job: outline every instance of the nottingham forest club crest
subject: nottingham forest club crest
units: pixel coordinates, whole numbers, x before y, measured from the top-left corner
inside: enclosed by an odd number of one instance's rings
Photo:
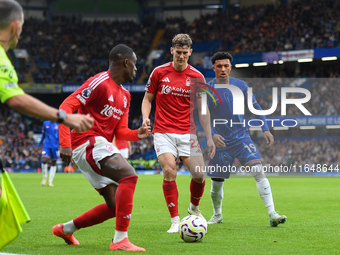
[[[186,84],[186,86],[190,86],[191,82],[191,81],[190,77],[187,77],[186,82],[185,86]]]

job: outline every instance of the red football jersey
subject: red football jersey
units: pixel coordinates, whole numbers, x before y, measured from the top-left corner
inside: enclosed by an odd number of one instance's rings
[[[155,119],[153,129],[153,133],[171,133],[182,134],[195,133],[195,124],[193,120],[193,114],[192,113],[195,107],[195,96],[198,91],[197,88],[203,86],[196,83],[198,81],[206,83],[204,77],[200,72],[190,65],[183,71],[178,71],[173,67],[172,62],[170,62],[163,65],[156,67],[151,74],[145,89],[145,91],[156,95],[156,106]]]
[[[75,130],[72,131],[72,148],[75,148],[82,144],[91,136],[104,136],[110,143],[113,140],[115,129],[123,115],[128,115],[131,97],[129,92],[122,86],[117,85],[112,79],[109,70],[98,74],[90,78],[71,95],[79,100],[82,105],[78,111],[78,113],[85,114],[90,114],[95,120],[92,128],[88,131],[80,133],[75,132]]]

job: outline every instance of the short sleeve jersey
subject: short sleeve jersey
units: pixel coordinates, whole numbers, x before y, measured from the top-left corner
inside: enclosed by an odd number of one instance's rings
[[[153,129],[153,133],[171,133],[182,134],[195,133],[195,125],[193,119],[193,111],[195,107],[195,95],[201,91],[197,88],[202,86],[201,83],[205,83],[204,77],[200,72],[190,65],[183,71],[177,71],[173,66],[171,61],[154,69],[150,76],[147,84],[145,90],[146,91],[155,95],[156,97],[156,106],[155,119]]]
[[[18,79],[17,74],[6,53],[3,47],[0,44],[0,98],[2,103],[4,103],[10,98],[15,96],[24,94],[24,92],[18,85]]]
[[[98,74],[90,78],[71,95],[75,97],[81,102],[82,106],[78,111],[78,113],[85,114],[90,114],[95,120],[93,127],[89,131],[78,133],[73,130],[72,133],[72,147],[74,148],[84,143],[89,137],[96,136],[103,136],[110,142],[113,140],[115,129],[123,115],[128,115],[131,97],[129,92],[121,85],[117,85],[112,79],[109,70]]]

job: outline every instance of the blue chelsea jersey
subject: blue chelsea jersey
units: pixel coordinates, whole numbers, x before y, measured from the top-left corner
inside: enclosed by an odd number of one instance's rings
[[[216,104],[210,96],[207,96],[208,106],[210,111],[211,117],[211,122],[212,134],[218,134],[224,137],[226,144],[234,144],[240,139],[244,138],[249,137],[248,128],[246,127],[246,123],[244,115],[233,115],[233,102],[234,98],[230,90],[226,88],[215,88],[216,80],[215,78],[206,84],[209,85],[215,89],[221,99],[220,103],[217,95],[208,88],[209,91],[212,95],[216,101]],[[238,87],[243,93],[245,103],[247,99],[247,95],[248,85],[243,81],[232,77],[228,77],[230,78],[229,84]],[[253,95],[252,100],[254,104],[257,101]]]
[[[43,125],[41,141],[40,141],[38,145],[39,147],[44,140],[44,148],[52,148],[56,149],[59,148],[59,140],[58,131],[59,125],[58,123],[54,123],[50,121],[44,121]]]

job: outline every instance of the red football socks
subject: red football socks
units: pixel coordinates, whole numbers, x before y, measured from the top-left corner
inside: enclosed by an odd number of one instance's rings
[[[169,211],[172,218],[178,216],[179,216],[178,209],[178,191],[176,183],[176,181],[169,181],[163,180],[163,191],[164,195],[167,205]]]
[[[205,179],[204,182],[200,184],[201,183],[196,183],[192,178],[191,180],[190,186],[191,198],[190,196],[190,201],[193,205],[198,206],[201,198],[203,194],[205,185]]]
[[[111,218],[115,217],[116,213],[116,208],[112,208],[108,207],[106,203],[105,203],[98,205],[93,208],[90,210],[79,216],[73,220],[75,227],[78,229],[89,227],[103,222]]]
[[[133,198],[138,177],[138,176],[134,175],[132,176],[126,177],[122,179],[117,183],[119,183],[118,188],[117,188],[115,197],[116,201],[116,230],[121,231],[127,231],[130,221],[132,211],[133,207]]]

